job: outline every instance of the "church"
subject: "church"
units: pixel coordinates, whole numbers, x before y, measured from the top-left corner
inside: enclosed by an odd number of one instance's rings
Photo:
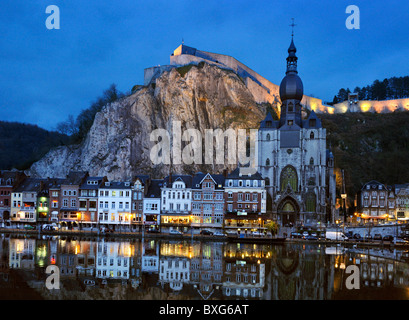
[[[286,74],[281,83],[279,89],[281,104],[280,120],[274,120],[272,115],[268,113],[265,119],[261,121],[258,133],[258,171],[265,180],[266,187],[268,194],[267,211],[272,213],[273,219],[283,226],[292,226],[299,225],[319,227],[325,224],[334,222],[335,206],[335,188],[334,161],[332,153],[326,147],[326,130],[314,111],[310,112],[305,120],[302,116],[303,107],[301,103],[303,96],[303,82],[298,75],[296,49],[293,38],[288,51]]]

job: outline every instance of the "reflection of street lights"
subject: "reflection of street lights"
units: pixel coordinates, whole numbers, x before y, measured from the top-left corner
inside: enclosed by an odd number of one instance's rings
[[[77,212],[77,218],[80,228],[81,232],[82,230],[82,216],[81,212]]]
[[[193,238],[193,225],[192,227],[193,219],[193,215],[189,215],[191,216],[188,218],[190,218],[190,222],[191,234],[192,240]]]
[[[260,234],[261,232],[261,218],[258,218],[259,224],[259,235],[262,235]]]

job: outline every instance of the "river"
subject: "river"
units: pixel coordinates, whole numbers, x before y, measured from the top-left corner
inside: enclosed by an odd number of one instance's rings
[[[166,300],[170,299],[191,300],[305,300],[368,299],[409,299],[409,251],[387,248],[360,248],[304,243],[291,243],[278,245],[187,240],[168,240],[149,238],[138,239],[90,238],[55,236],[0,234],[0,299],[93,300]],[[353,289],[348,287],[348,276],[356,276]],[[53,288],[46,286],[49,276],[54,276]],[[346,272],[351,265],[355,267],[355,273]],[[49,266],[54,269],[46,271]]]

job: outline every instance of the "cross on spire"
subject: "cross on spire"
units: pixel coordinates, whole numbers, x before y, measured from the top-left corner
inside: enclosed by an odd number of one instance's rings
[[[292,33],[291,35],[293,38],[294,34],[294,26],[296,26],[296,24],[294,24],[294,18],[292,18],[292,22],[289,26],[293,27],[292,28]]]

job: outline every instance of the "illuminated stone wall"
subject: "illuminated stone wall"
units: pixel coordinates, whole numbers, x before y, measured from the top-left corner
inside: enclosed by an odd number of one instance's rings
[[[340,103],[334,105],[334,113],[344,113],[348,111],[351,112],[369,112],[386,113],[393,112],[397,110],[409,110],[409,97],[404,99],[387,100],[379,101],[375,101],[365,100],[357,101],[356,103],[347,101]]]

